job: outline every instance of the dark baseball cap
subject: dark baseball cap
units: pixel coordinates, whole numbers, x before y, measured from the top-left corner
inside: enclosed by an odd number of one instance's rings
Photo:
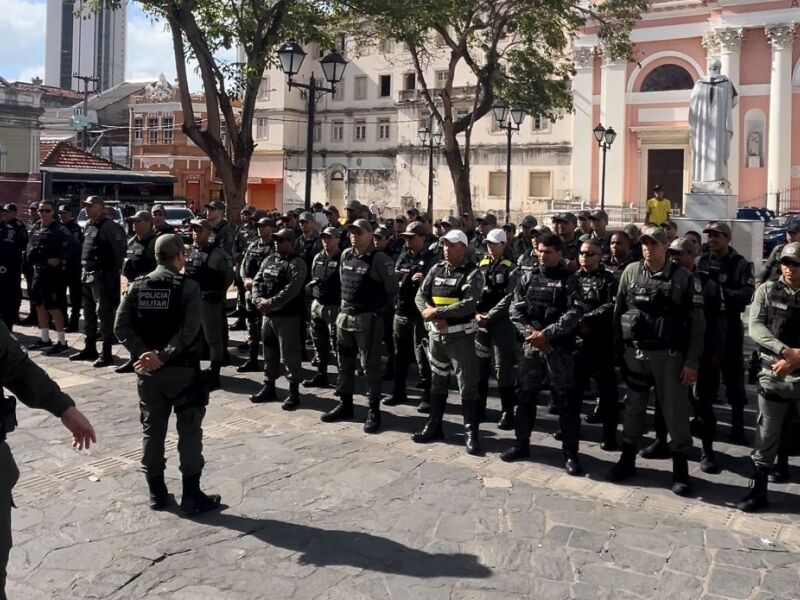
[[[268,217],[262,217],[256,222],[257,226],[275,226],[275,221],[272,219]]]
[[[389,237],[390,233],[390,230],[386,227],[383,225],[379,225],[381,226],[376,227],[374,231],[374,235],[376,236],[383,237]]]
[[[225,204],[221,201],[218,200],[207,203],[204,208],[208,208],[218,210],[224,210],[225,208]]]
[[[577,218],[575,214],[571,212],[561,212],[553,215],[552,220],[554,222],[569,222],[573,224],[577,224]]]
[[[174,258],[184,251],[183,241],[180,236],[173,234],[163,234],[156,239],[154,251],[159,258],[166,259]]]
[[[131,221],[141,221],[152,222],[152,216],[150,212],[142,210],[137,212],[131,217]]]
[[[787,262],[795,264],[800,264],[800,243],[796,242],[792,242],[785,245],[782,251],[779,259],[781,263]]]
[[[347,202],[346,206],[346,210],[359,210],[364,207],[363,206],[359,201],[355,200],[351,200]]]
[[[412,221],[407,225],[406,230],[399,234],[404,237],[413,237],[414,235],[418,235],[423,236],[427,235],[427,230],[426,226],[422,223],[417,221]]]
[[[608,215],[605,210],[600,209],[596,209],[590,212],[589,218],[592,220],[603,220],[608,221]]]
[[[340,232],[334,227],[329,226],[324,228],[320,234],[321,237],[325,237],[327,236],[332,237],[339,238]]]
[[[191,228],[202,228],[210,230],[213,228],[211,223],[207,219],[201,218],[197,218],[190,221]]]
[[[153,214],[157,212],[165,213],[165,208],[163,204],[153,204],[150,210],[151,214]]]
[[[590,219],[591,217],[591,212],[588,210],[579,210],[576,216],[579,219]]]
[[[357,219],[352,223],[347,225],[347,230],[354,229],[359,229],[367,232],[372,233],[373,231],[372,225],[365,219]]]
[[[272,234],[272,239],[287,240],[293,241],[295,238],[295,234],[293,230],[288,228],[283,228],[278,231]]]
[[[538,223],[536,218],[530,215],[526,215],[522,220],[520,224],[521,227],[528,229],[536,227]]]
[[[494,214],[490,213],[485,213],[481,215],[475,220],[479,223],[483,222],[489,224],[497,224],[497,218]]]
[[[706,227],[703,231],[703,233],[716,232],[726,236],[730,239],[732,235],[731,228],[726,223],[715,221],[713,221],[708,223]]]
[[[312,222],[314,221],[314,217],[313,213],[307,211],[303,211],[305,212],[300,213],[298,220],[301,222],[305,221],[308,222]]]
[[[81,204],[88,205],[104,205],[105,203],[104,199],[101,196],[93,195],[87,197]]]
[[[68,205],[66,204],[62,204],[58,206],[58,211],[56,211],[60,214],[69,213],[73,213],[73,209]]]

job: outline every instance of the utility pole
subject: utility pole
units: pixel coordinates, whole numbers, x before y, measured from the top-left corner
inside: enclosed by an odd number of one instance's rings
[[[73,73],[73,78],[82,81],[84,85],[83,96],[83,115],[84,119],[81,137],[81,147],[85,152],[88,148],[88,97],[91,92],[92,94],[96,93],[96,89],[94,89],[90,92],[89,87],[89,83],[91,82],[95,84],[99,83],[99,78],[88,76],[80,75],[77,73]]]

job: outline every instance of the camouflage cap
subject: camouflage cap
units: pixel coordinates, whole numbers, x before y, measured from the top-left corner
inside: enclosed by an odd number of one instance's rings
[[[800,243],[796,242],[792,242],[785,245],[781,252],[780,259],[780,263],[791,263],[800,265]]]

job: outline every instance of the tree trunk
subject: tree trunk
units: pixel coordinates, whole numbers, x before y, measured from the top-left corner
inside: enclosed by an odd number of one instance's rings
[[[473,214],[470,180],[470,167],[463,159],[458,142],[453,132],[453,128],[445,126],[443,130],[445,138],[445,149],[444,154],[447,161],[456,196],[456,204],[458,215],[465,213]]]
[[[240,156],[237,166],[232,168],[228,165],[223,166],[223,168],[215,167],[218,175],[223,184],[223,188],[227,210],[227,220],[234,224],[239,224],[241,210],[245,205],[248,179],[249,161]]]

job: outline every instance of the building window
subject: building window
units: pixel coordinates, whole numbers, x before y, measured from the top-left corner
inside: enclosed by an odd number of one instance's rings
[[[542,131],[548,130],[550,126],[549,120],[545,117],[541,115],[534,115],[531,120],[531,129],[533,132]]]
[[[449,78],[449,73],[446,69],[441,71],[436,71],[435,75],[436,83],[436,88],[442,89],[446,86]]]
[[[413,71],[405,74],[403,79],[404,83],[403,90],[416,90],[416,75]]]
[[[492,133],[496,133],[504,130],[501,129],[500,125],[497,120],[498,119],[495,119],[493,114],[492,113],[492,118],[490,120],[490,132]]]
[[[355,76],[354,79],[354,100],[365,100],[367,97],[367,76]]]
[[[264,101],[270,100],[271,91],[270,80],[268,76],[262,77],[262,79],[258,89],[257,100]]]
[[[339,142],[343,141],[344,125],[342,121],[334,121],[332,124],[331,135],[331,139],[335,142]]]
[[[143,127],[144,127],[142,118],[134,118],[134,139],[137,143],[141,143],[143,139]]]
[[[161,122],[162,132],[162,136],[163,144],[167,145],[171,145],[173,142],[173,129],[174,121],[171,117],[169,118],[163,118]]]
[[[534,198],[552,198],[552,173],[548,171],[533,171],[529,173],[529,189],[528,196]]]
[[[382,140],[386,140],[390,139],[391,129],[390,120],[387,118],[379,118],[378,121],[378,139]]]
[[[148,134],[148,144],[158,144],[158,136],[159,122],[158,118],[148,118],[147,124]]]
[[[381,75],[379,79],[379,93],[380,97],[391,97],[391,75]]]
[[[313,138],[314,142],[321,142],[322,132],[322,124],[319,122],[315,122],[314,125]]]
[[[354,141],[366,141],[366,120],[354,120]]]
[[[381,42],[380,49],[382,53],[387,54],[392,53],[394,48],[393,41],[389,39],[386,39]]]
[[[488,196],[493,197],[504,197],[506,193],[506,175],[505,171],[496,171],[489,173]]]
[[[657,67],[646,76],[641,87],[641,92],[649,92],[679,90],[691,90],[694,85],[694,80],[688,71],[679,65],[671,64],[668,64]]]
[[[267,140],[269,137],[269,123],[267,118],[257,118],[257,124],[256,139],[260,139]]]

